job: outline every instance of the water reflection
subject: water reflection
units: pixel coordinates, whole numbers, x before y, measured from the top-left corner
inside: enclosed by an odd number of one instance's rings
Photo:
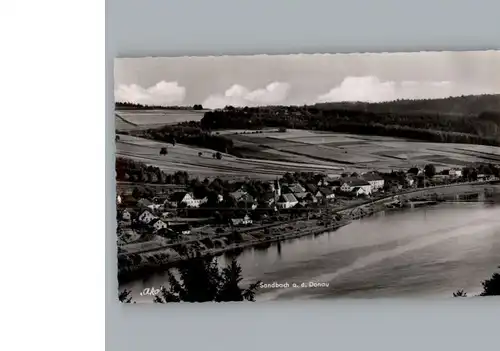
[[[441,204],[433,207],[383,213],[355,222],[334,232],[288,240],[281,243],[266,244],[256,248],[230,252],[218,257],[219,262],[224,265],[237,257],[244,274],[244,284],[260,280],[265,283],[280,282],[329,282],[329,287],[260,291],[257,300],[300,298],[366,297],[417,296],[450,296],[458,289],[464,289],[472,293],[481,289],[480,282],[489,277],[500,263],[500,206],[478,203],[462,203],[457,204]],[[127,284],[126,288],[133,290],[134,297],[145,287],[161,286],[167,277],[158,274],[145,281],[139,281]]]

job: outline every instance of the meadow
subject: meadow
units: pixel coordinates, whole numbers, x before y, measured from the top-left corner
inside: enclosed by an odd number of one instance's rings
[[[479,162],[500,162],[500,147],[468,144],[423,142],[392,137],[359,135],[349,134],[288,129],[284,132],[278,132],[274,130],[264,130],[258,133],[250,132],[242,133],[235,130],[230,133],[226,132],[225,136],[239,142],[245,142],[261,148],[263,158],[270,149],[280,153],[286,158],[289,154],[302,156],[306,162],[322,161],[346,167],[353,170],[374,169],[385,171],[400,169],[406,169],[412,166],[423,166],[429,163],[435,164],[438,169],[457,167],[462,167],[468,164]]]
[[[388,171],[401,169],[405,170],[413,166],[423,166],[429,163],[434,164],[438,170],[448,168],[460,167],[477,162],[500,162],[500,147],[466,144],[424,142],[392,137],[361,135],[294,129],[283,131],[273,128],[259,130],[218,130],[213,132],[232,140],[241,157],[223,153],[221,161],[212,157],[215,151],[205,148],[185,145],[178,143],[174,146],[165,143],[122,134],[117,142],[117,156],[126,157],[159,167],[166,172],[185,171],[198,177],[219,177],[227,179],[244,178],[255,178],[272,179],[287,172],[306,171],[336,175],[346,171],[353,172],[361,172],[372,170]],[[151,128],[170,123],[174,124],[183,121],[201,120],[203,113],[199,111],[182,110],[176,111],[119,111],[115,119],[118,133]],[[167,147],[168,154],[160,157],[159,152],[162,147]]]
[[[123,110],[114,112],[116,116],[115,121],[115,129],[119,131],[123,131],[140,130],[164,126],[164,125],[175,124],[190,121],[200,121],[203,117],[205,110],[130,110],[132,111]]]

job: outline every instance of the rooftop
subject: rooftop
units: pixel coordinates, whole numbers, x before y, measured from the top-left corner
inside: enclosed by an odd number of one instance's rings
[[[377,173],[369,172],[371,173],[366,173],[362,175],[362,178],[367,181],[378,181],[385,180]]]
[[[294,195],[292,194],[282,194],[278,200],[278,202],[298,202],[298,201]]]
[[[365,186],[370,185],[366,180],[355,177],[345,177],[343,178],[342,179],[342,183],[346,183],[350,186]]]
[[[175,192],[170,195],[169,200],[170,201],[174,202],[178,202],[183,200],[187,193],[188,192],[182,191],[178,192]]]

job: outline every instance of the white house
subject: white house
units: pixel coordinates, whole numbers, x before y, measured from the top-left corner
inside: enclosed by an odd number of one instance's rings
[[[150,222],[150,225],[157,231],[161,229],[165,229],[167,228],[167,224],[161,220],[159,219],[155,219]]]
[[[362,189],[365,194],[367,195],[371,194],[372,190],[372,186],[366,181],[362,179],[353,177],[346,177],[341,180],[342,184],[340,188],[341,192],[351,192],[354,188],[358,187]]]
[[[282,209],[286,209],[291,208],[298,204],[298,200],[296,198],[293,194],[282,194],[278,199],[276,203],[277,207]]]
[[[315,196],[317,198],[324,198],[328,200],[336,199],[335,198],[335,194],[330,188],[324,187],[320,187],[317,192]]]
[[[354,187],[351,191],[351,193],[355,195],[355,196],[366,195],[370,195],[361,187]]]
[[[405,179],[406,183],[408,187],[412,187],[414,185],[415,181],[415,179],[414,178],[410,176],[406,176]]]
[[[153,220],[157,218],[157,217],[150,212],[151,211],[146,210],[142,212],[142,214],[138,217],[139,221],[144,222],[142,223],[148,224]]]
[[[478,181],[482,181],[487,180],[488,177],[484,174],[480,173],[481,174],[477,174],[477,179]]]
[[[172,194],[166,202],[170,205],[174,207],[176,207],[182,204],[184,204],[188,207],[196,208],[207,201],[207,199],[206,198],[200,199],[195,198],[192,193],[182,191],[180,192],[176,192]]]
[[[384,180],[379,174],[371,172],[362,175],[362,179],[369,183],[371,185],[372,189],[370,190],[375,191],[376,191],[380,190],[384,188],[385,181]]]
[[[452,177],[461,177],[462,175],[462,170],[460,169],[450,169],[449,171],[449,175]]]

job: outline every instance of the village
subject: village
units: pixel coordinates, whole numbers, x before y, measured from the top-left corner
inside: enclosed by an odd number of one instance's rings
[[[262,230],[266,235],[279,232],[279,225],[294,220],[316,220],[320,226],[326,221],[325,213],[333,213],[371,201],[421,188],[478,181],[489,181],[498,179],[499,170],[498,166],[482,164],[460,169],[446,169],[436,172],[435,166],[430,164],[423,167],[413,167],[405,171],[395,171],[388,173],[372,171],[361,174],[353,173],[343,173],[339,175],[318,174],[307,172],[288,173],[271,181],[250,180],[232,181],[223,181],[218,178],[210,180],[191,179],[183,185],[169,186],[153,188],[142,187],[138,184],[118,188],[117,200],[118,240],[118,249],[120,253],[138,253],[175,243],[180,244],[208,238],[215,238],[238,234],[242,242],[241,233]]]

